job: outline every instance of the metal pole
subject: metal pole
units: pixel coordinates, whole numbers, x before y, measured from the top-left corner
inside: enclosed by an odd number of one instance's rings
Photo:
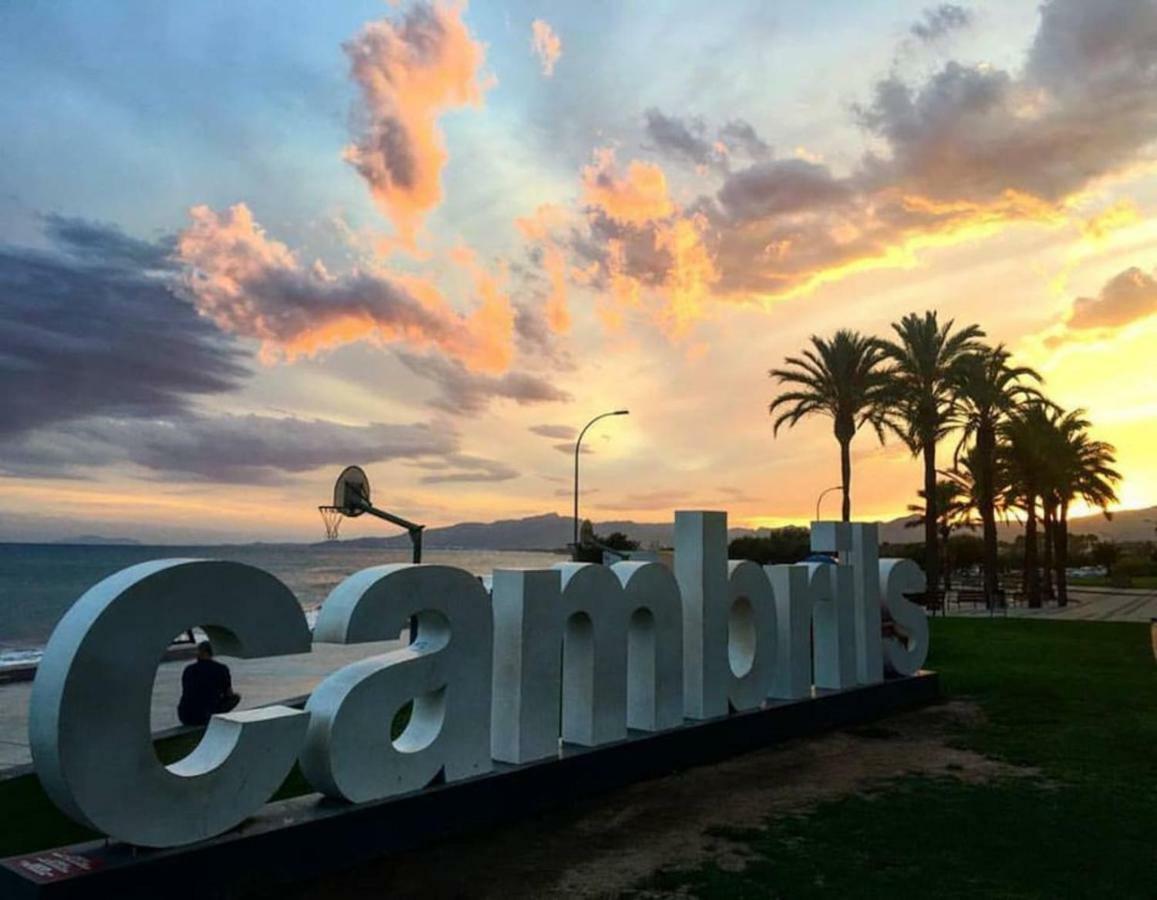
[[[573,533],[572,556],[577,562],[579,543],[579,458],[582,440],[589,428],[596,422],[603,418],[611,416],[628,415],[629,411],[624,409],[604,413],[595,417],[586,424],[580,432],[575,444],[574,457],[574,486],[573,509]]]
[[[842,489],[842,484],[840,485],[836,485],[823,490],[819,495],[817,499],[815,521],[820,521],[820,508],[822,500],[827,494],[833,491]]]

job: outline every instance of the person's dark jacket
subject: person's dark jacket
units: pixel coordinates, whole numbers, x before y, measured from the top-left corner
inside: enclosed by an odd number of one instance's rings
[[[184,725],[205,725],[213,714],[227,711],[237,705],[232,687],[229,667],[212,659],[201,659],[184,668],[182,676],[182,694],[178,707],[178,716]]]

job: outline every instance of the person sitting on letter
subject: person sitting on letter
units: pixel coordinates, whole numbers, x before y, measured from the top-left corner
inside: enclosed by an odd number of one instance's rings
[[[214,660],[212,646],[207,640],[197,644],[197,660],[186,667],[182,675],[182,694],[178,707],[178,715],[181,722],[188,726],[207,725],[212,715],[232,711],[242,699],[232,688],[230,671],[227,666]]]

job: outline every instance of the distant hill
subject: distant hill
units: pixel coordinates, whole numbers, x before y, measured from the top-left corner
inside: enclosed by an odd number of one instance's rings
[[[422,545],[428,549],[516,550],[550,550],[564,548],[573,538],[573,519],[552,513],[526,518],[464,523],[425,530]],[[1154,528],[1146,519],[1157,519],[1157,506],[1148,509],[1117,512],[1109,522],[1099,515],[1071,519],[1070,532],[1077,534],[1093,533],[1104,539],[1118,541],[1137,541],[1157,538]],[[673,544],[673,522],[637,522],[629,520],[610,520],[593,523],[599,535],[621,530],[644,547],[654,546],[669,547]],[[881,542],[913,543],[922,540],[920,528],[905,528],[911,516],[880,523]],[[344,546],[370,548],[409,548],[409,538],[405,533],[378,538],[360,538],[341,542]],[[1023,530],[1019,523],[997,523],[1000,540],[1011,541]],[[753,529],[735,528],[728,531],[731,538],[758,533]]]
[[[98,535],[81,535],[59,539],[51,543],[63,545],[106,545],[129,546],[141,545],[142,541],[126,537],[109,537]]]
[[[429,549],[542,550],[562,549],[573,539],[573,519],[552,513],[528,518],[500,520],[488,523],[472,522],[427,529],[423,536],[423,547]],[[655,545],[668,548],[673,542],[673,523],[643,523],[626,520],[612,520],[593,523],[597,532],[604,536],[616,531],[623,532],[646,548]],[[406,548],[410,544],[406,533],[383,538],[359,538],[341,543],[354,547]],[[751,529],[731,529],[731,537],[754,533]]]

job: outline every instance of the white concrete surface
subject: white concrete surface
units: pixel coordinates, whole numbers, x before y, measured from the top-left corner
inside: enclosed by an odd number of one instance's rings
[[[378,643],[350,645],[319,644],[309,653],[249,660],[234,659],[222,655],[217,658],[231,667],[234,689],[242,695],[241,709],[270,705],[286,699],[309,694],[323,678],[348,663],[401,647],[401,641],[388,641]],[[0,685],[0,778],[6,772],[31,765],[28,731],[28,713],[32,681]],[[158,667],[151,699],[151,725],[154,732],[179,725],[177,705],[181,692],[180,679],[188,660],[165,663]]]

